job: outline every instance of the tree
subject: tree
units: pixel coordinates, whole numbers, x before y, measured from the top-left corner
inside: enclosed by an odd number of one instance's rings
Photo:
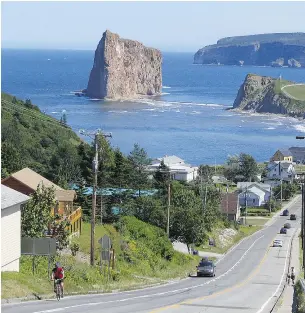
[[[135,144],[133,149],[130,153],[128,157],[128,159],[131,165],[132,171],[131,175],[133,187],[138,189],[139,193],[139,197],[141,193],[141,189],[146,186],[147,186],[148,182],[148,174],[145,170],[147,165],[149,165],[151,161],[148,156],[145,150],[142,148],[137,144]]]
[[[60,123],[64,124],[62,125],[67,125],[67,115],[65,110],[63,110],[62,113],[62,115],[60,119]]]
[[[282,197],[284,200],[288,200],[289,199],[297,192],[298,188],[297,184],[287,183],[289,182],[283,182],[282,185]],[[281,197],[281,187],[280,185],[273,188],[273,193],[276,199],[280,199]]]
[[[203,182],[210,183],[212,182],[213,170],[213,168],[207,165],[200,165],[198,170],[198,174],[197,179],[198,181],[202,180]]]
[[[247,154],[242,153],[238,156],[231,156],[227,161],[227,165],[225,169],[224,174],[227,179],[231,181],[237,182],[242,181],[256,181],[257,179],[256,175],[258,174],[258,168],[257,164],[255,160],[252,156]]]
[[[169,167],[165,165],[164,161],[162,160],[159,166],[157,171],[154,173],[155,187],[160,190],[164,193],[167,189],[170,182],[170,171]]]
[[[46,187],[41,183],[37,188],[37,189],[32,195],[30,199],[21,211],[21,233],[23,237],[43,237],[44,233],[49,227],[52,220],[51,211],[55,206],[55,191],[54,187]]]
[[[75,189],[77,197],[76,198],[75,204],[76,204],[82,207],[82,211],[85,219],[89,221],[90,217],[91,219],[92,203],[92,197],[89,193],[89,189],[86,186],[84,181],[76,185],[74,189]]]
[[[199,197],[195,195],[194,191],[185,189],[179,189],[172,195],[172,208],[170,226],[170,234],[171,240],[178,240],[186,244],[189,250],[191,244],[198,244],[202,243],[205,237],[205,231],[203,214],[201,208],[201,202]]]
[[[16,172],[20,170],[24,167],[24,164],[23,159],[19,151],[10,143],[5,141],[6,142],[2,142],[1,147],[1,164],[2,172],[1,170],[2,178],[9,176],[12,173]]]
[[[80,159],[77,151],[74,147],[67,144],[62,144],[58,149],[56,154],[54,154],[51,160],[51,166],[53,169],[53,171],[51,179],[56,183],[64,188],[69,188],[69,184],[72,184],[82,180],[81,174],[80,163]]]
[[[131,165],[127,158],[125,157],[121,151],[117,148],[114,152],[114,162],[112,170],[112,177],[111,181],[114,186],[121,187],[126,187],[130,185]]]
[[[57,249],[61,250],[69,244],[69,232],[67,228],[70,226],[70,221],[67,219],[63,219],[59,216],[58,215],[54,217],[53,218],[50,226],[51,230],[51,234],[53,238],[56,238],[57,244]]]

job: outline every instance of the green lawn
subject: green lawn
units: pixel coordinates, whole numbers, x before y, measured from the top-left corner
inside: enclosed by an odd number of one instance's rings
[[[292,96],[292,97],[297,99],[301,101],[305,101],[305,84],[303,85],[297,85],[285,87],[283,90],[285,90],[286,93]]]
[[[247,225],[263,226],[269,219],[270,218],[259,218],[251,217],[247,217]]]

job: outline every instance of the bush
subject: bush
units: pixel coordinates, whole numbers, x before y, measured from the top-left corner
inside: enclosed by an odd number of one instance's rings
[[[79,248],[80,248],[78,243],[76,242],[72,242],[70,246],[71,251],[72,255],[72,256],[76,256],[76,254],[79,250]]]

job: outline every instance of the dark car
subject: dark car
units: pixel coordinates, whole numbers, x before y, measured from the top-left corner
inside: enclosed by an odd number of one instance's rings
[[[291,228],[291,224],[289,223],[285,223],[284,226],[284,228],[288,229]]]
[[[290,220],[296,220],[296,214],[291,214],[290,216]]]
[[[201,261],[197,267],[197,277],[204,276],[208,276],[212,277],[215,276],[215,267],[216,267],[213,262],[208,260],[209,261]]]
[[[285,216],[289,216],[289,211],[287,209],[283,211],[282,215]]]
[[[283,228],[285,227],[281,228],[280,233],[281,234],[287,234],[287,228]]]

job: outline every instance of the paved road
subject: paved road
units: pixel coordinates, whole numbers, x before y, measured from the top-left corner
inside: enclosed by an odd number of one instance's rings
[[[107,313],[136,312],[143,313],[149,312],[153,313],[162,312],[219,313],[224,312],[228,313],[239,312],[255,313],[268,312],[276,299],[273,295],[278,295],[281,283],[285,275],[285,267],[288,263],[290,241],[294,232],[300,225],[300,218],[296,221],[291,221],[292,227],[285,236],[278,234],[280,228],[287,221],[287,217],[278,216],[274,219],[274,223],[265,228],[246,239],[218,261],[217,266],[217,273],[215,278],[190,278],[171,284],[136,291],[105,295],[94,295],[67,297],[59,302],[55,300],[47,300],[13,305],[9,304],[2,305],[2,312],[7,313],[49,313],[53,312],[74,313],[84,312],[95,313],[100,312]],[[272,241],[275,237],[284,239],[284,248],[276,248],[270,247]],[[301,200],[299,196],[296,202],[291,205],[290,212],[296,212],[300,217]]]

